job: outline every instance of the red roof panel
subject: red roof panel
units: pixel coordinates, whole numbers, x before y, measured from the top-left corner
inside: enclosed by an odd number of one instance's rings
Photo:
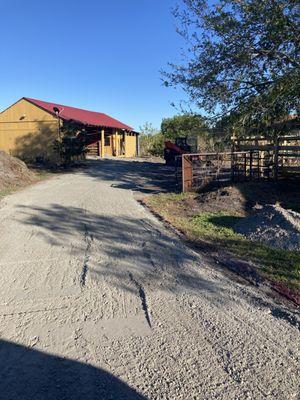
[[[133,128],[105,114],[71,107],[54,103],[47,102],[35,99],[24,97],[24,99],[32,103],[50,113],[55,115],[53,108],[55,107],[60,110],[59,114],[59,118],[67,121],[72,120],[76,121],[85,125],[89,125],[122,129],[133,131]]]

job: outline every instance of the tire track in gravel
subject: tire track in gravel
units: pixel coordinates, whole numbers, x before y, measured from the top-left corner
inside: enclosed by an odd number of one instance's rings
[[[93,235],[89,232],[87,224],[84,224],[84,237],[85,247],[83,264],[81,273],[80,278],[80,283],[81,287],[85,287],[86,283],[86,280],[88,272],[88,265],[90,258],[90,252],[93,241],[94,240]]]
[[[147,301],[145,291],[142,285],[133,277],[132,273],[129,273],[129,277],[131,281],[135,286],[138,290],[140,299],[141,301],[142,308],[144,312],[146,320],[150,328],[152,327],[151,322],[150,315],[148,309]]]

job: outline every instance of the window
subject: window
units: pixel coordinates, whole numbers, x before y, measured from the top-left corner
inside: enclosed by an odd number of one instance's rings
[[[111,142],[110,144],[110,136],[109,135],[105,135],[104,140],[104,145],[106,146],[110,146]]]

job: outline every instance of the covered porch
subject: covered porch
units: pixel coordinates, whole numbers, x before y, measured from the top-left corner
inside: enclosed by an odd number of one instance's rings
[[[108,156],[119,157],[136,157],[138,154],[138,139],[139,133],[132,131],[128,131],[123,129],[103,128],[99,130],[89,128],[88,137],[87,154],[93,156],[104,157]]]

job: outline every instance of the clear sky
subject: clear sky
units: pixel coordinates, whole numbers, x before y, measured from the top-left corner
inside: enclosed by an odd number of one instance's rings
[[[179,61],[183,42],[175,31],[175,22],[170,10],[178,0],[54,0],[50,1],[32,0],[0,1],[0,33],[1,37],[0,56],[0,111],[23,96],[36,98],[106,113],[138,129],[141,124],[148,121],[159,127],[162,118],[178,113],[169,103],[173,102],[177,103],[185,96],[181,91],[163,87],[161,83],[160,69],[166,67],[168,61]]]

